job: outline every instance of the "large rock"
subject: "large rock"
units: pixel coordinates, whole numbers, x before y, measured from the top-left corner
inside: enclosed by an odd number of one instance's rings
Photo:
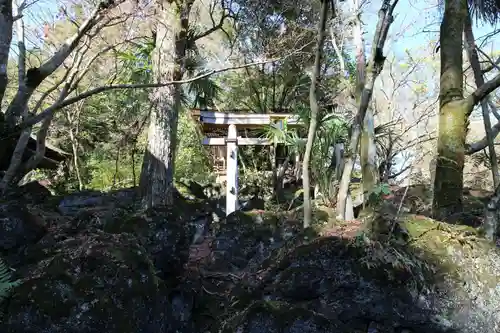
[[[108,212],[113,211],[114,208],[127,208],[134,205],[136,201],[137,189],[135,188],[128,189],[120,190],[108,193],[104,193],[97,191],[83,191],[74,193],[64,197],[60,201],[58,208],[59,212],[63,215],[71,216],[75,216],[84,211],[97,211],[95,212],[103,211]]]
[[[79,199],[63,201],[77,203],[62,215],[57,213],[60,219],[35,238],[26,240],[28,226],[43,224],[43,216],[36,216],[28,210],[19,210],[17,206],[6,206],[11,223],[3,226],[18,225],[11,234],[4,235],[6,248],[22,247],[22,255],[16,271],[16,278],[22,278],[24,283],[15,290],[6,310],[6,323],[0,329],[0,333],[23,332],[80,332],[84,333],[99,332],[152,332],[191,332],[194,325],[192,314],[194,298],[192,289],[182,282],[194,226],[200,218],[206,219],[208,214],[202,211],[202,206],[181,201],[174,209],[159,209],[143,212],[123,203],[116,206],[116,194],[101,198],[97,195],[92,196],[96,206],[89,204],[88,194],[81,194]]]
[[[400,222],[411,237],[405,244],[370,240],[363,233],[352,239],[329,237],[316,239],[306,244],[282,248],[266,261],[259,271],[260,286],[254,289],[245,297],[239,296],[240,308],[231,310],[234,314],[231,320],[222,323],[223,332],[262,333],[308,331],[308,328],[295,329],[297,312],[305,319],[299,322],[315,322],[320,318],[323,325],[313,328],[319,332],[369,332],[368,327],[374,325],[379,328],[373,332],[399,333],[404,332],[455,332],[466,333],[499,332],[500,316],[497,310],[500,305],[500,258],[496,249],[480,238],[472,228],[456,226],[452,227],[424,218],[412,217]],[[249,299],[262,301],[247,306]]]
[[[14,265],[18,263],[21,259],[24,249],[28,246],[35,243],[47,233],[47,226],[43,219],[32,212],[25,204],[9,202],[0,204],[0,252],[6,256],[9,264]]]
[[[213,226],[214,233],[216,234],[215,239],[212,245],[213,253],[213,257],[212,266],[218,270],[229,271],[234,271],[247,270],[252,271],[256,269],[270,256],[272,251],[282,246],[286,240],[290,239],[300,231],[301,227],[298,222],[288,221],[282,217],[264,211],[255,210],[248,212],[237,211],[229,215],[225,220]]]
[[[54,240],[52,235],[46,236],[33,251],[45,253],[44,259],[24,268],[23,284],[14,290],[13,296],[7,307],[7,314],[2,325],[2,332],[9,333],[23,332],[28,333],[53,332],[76,333],[105,332],[110,333],[171,332],[175,323],[170,316],[171,308],[163,282],[155,276],[154,268],[145,250],[133,236],[125,234],[113,235],[95,229],[85,231],[73,236],[60,234]]]

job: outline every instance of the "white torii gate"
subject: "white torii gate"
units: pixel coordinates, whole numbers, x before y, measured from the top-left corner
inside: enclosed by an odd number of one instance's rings
[[[226,155],[226,177],[227,181],[226,192],[226,215],[230,214],[238,209],[238,146],[247,145],[272,145],[271,141],[264,138],[245,138],[238,135],[238,128],[258,128],[282,121],[286,121],[288,126],[292,127],[301,126],[296,115],[276,113],[268,114],[244,113],[229,113],[200,110],[194,110],[192,113],[196,120],[201,123],[205,132],[206,128],[227,128],[228,132],[227,137],[210,138],[206,137],[203,140],[203,145],[216,146],[226,146],[227,150]]]

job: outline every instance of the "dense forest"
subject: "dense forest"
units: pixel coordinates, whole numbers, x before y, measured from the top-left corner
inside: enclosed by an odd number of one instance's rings
[[[496,0],[444,0],[440,1],[278,0],[0,0],[0,333],[34,332],[39,333],[236,332],[240,333],[346,332],[498,332],[500,328],[500,273],[498,245],[500,210],[500,177],[497,142],[500,131],[500,2]],[[238,128],[237,173],[232,173],[228,124],[204,127],[201,111],[243,117],[267,115],[283,121]],[[238,199],[234,213],[226,205],[233,196]],[[218,134],[225,146],[207,145]],[[251,138],[267,144],[244,145]]]

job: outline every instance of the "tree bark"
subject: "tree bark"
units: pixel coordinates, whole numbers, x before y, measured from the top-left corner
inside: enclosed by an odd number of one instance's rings
[[[380,180],[379,170],[377,164],[377,149],[375,141],[374,118],[373,110],[369,107],[365,115],[363,128],[361,138],[360,156],[362,173],[362,181],[364,200],[366,202]]]
[[[443,18],[441,25],[440,38],[441,66],[439,125],[436,169],[434,186],[433,213],[435,218],[443,219],[462,210],[463,173],[465,153],[465,143],[468,121],[468,103],[463,97],[463,56],[461,51],[463,38],[463,30],[467,13],[467,5],[466,0],[446,0]]]
[[[492,242],[496,240],[498,232],[498,226],[500,218],[500,186],[497,186],[494,193],[489,200],[485,208],[485,219],[482,227],[485,233],[485,238]]]
[[[143,205],[146,209],[159,206],[172,206],[174,197],[174,170],[175,154],[177,143],[177,129],[181,100],[181,88],[180,84],[175,84],[158,88],[152,93],[151,100],[154,106],[151,114],[148,135],[148,142],[143,161],[140,185]],[[183,64],[186,53],[187,32],[190,12],[193,1],[189,0],[177,3],[164,1],[158,9],[158,23],[156,33],[156,47],[153,57],[153,64],[156,78],[158,82],[176,81],[181,80],[184,73]]]
[[[81,192],[84,188],[83,180],[82,179],[79,164],[78,141],[73,132],[73,129],[69,129],[69,134],[71,143],[73,159],[73,165],[77,179],[79,188]]]
[[[472,23],[470,13],[467,14],[464,27],[464,31],[466,47],[467,52],[470,64],[473,71],[475,82],[478,88],[484,85],[485,81],[481,70],[481,66],[478,54],[476,49],[475,40],[472,27]],[[495,190],[499,184],[499,175],[498,162],[493,140],[494,139],[490,117],[489,106],[489,98],[485,97],[481,102],[482,113],[484,124],[489,155],[490,159],[492,175]]]
[[[0,0],[0,105],[3,99],[8,82],[7,70],[8,64],[10,47],[12,39],[13,28],[12,5],[12,0]]]
[[[320,20],[318,25],[317,44],[314,67],[312,75],[309,98],[310,102],[311,114],[308,132],[308,136],[303,161],[303,180],[304,202],[304,219],[303,224],[304,228],[310,227],[312,220],[312,207],[310,189],[310,174],[309,169],[312,150],[316,134],[318,113],[319,113],[319,107],[317,97],[317,88],[321,66],[321,60],[323,53],[323,48],[326,32],[325,34],[329,2],[329,0],[322,0],[322,6]]]
[[[374,114],[372,109],[367,107],[363,122],[361,137],[360,152],[361,169],[362,173],[363,201],[366,202],[378,182],[380,178],[377,165],[376,166],[377,151],[375,142],[374,119]],[[357,64],[357,81],[356,94],[357,104],[360,105],[361,97],[365,83],[365,72],[366,64],[365,47],[362,32],[361,19],[358,17],[353,28],[354,32],[353,33],[357,50],[356,54]]]

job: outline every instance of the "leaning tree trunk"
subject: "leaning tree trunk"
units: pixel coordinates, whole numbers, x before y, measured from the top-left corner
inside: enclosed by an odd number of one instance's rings
[[[346,220],[346,213],[347,203],[349,199],[349,187],[359,144],[363,124],[365,117],[373,92],[375,82],[382,70],[386,59],[383,55],[383,49],[391,23],[393,22],[393,13],[397,0],[392,5],[390,0],[384,0],[381,8],[378,13],[379,18],[372,45],[372,52],[369,64],[366,72],[361,94],[357,113],[351,128],[350,140],[348,149],[346,153],[345,165],[339,186],[339,190],[337,202],[337,219],[342,220]],[[359,10],[359,6],[357,6],[356,10]]]
[[[439,124],[436,169],[434,186],[433,207],[433,216],[442,219],[462,211],[463,172],[465,153],[466,136],[468,121],[468,106],[463,97],[463,58],[462,53],[463,29],[467,13],[467,2],[463,0],[445,0],[445,9],[440,32],[441,68],[440,92]]]
[[[181,85],[175,84],[155,89],[151,96],[153,107],[150,118],[147,147],[144,156],[140,182],[140,188],[144,207],[149,208],[160,206],[173,206],[174,192],[174,165],[177,140],[177,130],[179,111],[181,104]],[[182,64],[185,56],[187,27],[191,1],[180,2],[181,9],[174,3],[163,1],[162,8],[158,8],[158,23],[156,33],[156,47],[153,57],[153,63],[156,80],[160,82],[175,81],[182,79],[183,73]]]
[[[328,10],[329,0],[322,0],[322,7],[320,21],[318,27],[317,47],[316,51],[315,60],[310,89],[310,102],[311,114],[308,132],[307,144],[306,144],[303,162],[303,180],[304,202],[304,220],[303,225],[305,229],[310,226],[312,219],[312,207],[310,195],[310,174],[309,169],[312,150],[316,134],[317,122],[319,107],[317,97],[317,85],[320,73],[321,65],[321,60],[323,52],[323,46],[325,38],[325,34]]]
[[[470,64],[473,71],[476,87],[481,87],[485,82],[483,74],[481,70],[481,65],[475,43],[475,40],[472,27],[472,21],[469,13],[467,14],[464,28],[464,32],[467,52]],[[488,97],[481,100],[481,104],[483,119],[488,147],[489,157],[490,157],[491,169],[494,186],[495,190],[498,186],[500,181],[499,176],[499,170],[497,157],[494,145],[494,136],[492,132],[492,128],[489,109],[489,99]]]
[[[361,136],[360,151],[360,156],[362,177],[363,201],[366,203],[374,189],[380,178],[377,165],[376,164],[377,151],[375,142],[374,121],[374,113],[372,109],[368,107],[364,116]],[[360,18],[357,18],[354,26],[353,31],[357,52],[356,58],[357,64],[357,80],[356,95],[357,105],[360,105],[361,101],[361,97],[365,83],[365,74],[366,62],[365,49]]]

